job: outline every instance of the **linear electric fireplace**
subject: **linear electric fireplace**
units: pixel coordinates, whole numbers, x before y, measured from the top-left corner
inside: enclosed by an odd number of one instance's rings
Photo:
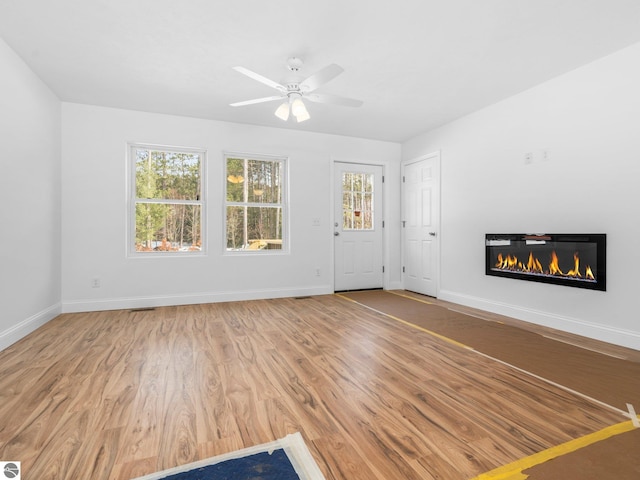
[[[486,275],[496,276],[597,290],[606,291],[606,234],[486,234]]]

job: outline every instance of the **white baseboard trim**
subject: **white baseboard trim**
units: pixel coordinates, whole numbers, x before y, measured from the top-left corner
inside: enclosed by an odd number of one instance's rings
[[[439,299],[498,314],[535,324],[540,325],[629,348],[640,350],[640,332],[616,328],[605,325],[592,323],[573,318],[556,315],[536,310],[499,302],[491,301],[482,298],[465,295],[450,291],[441,290],[438,297]]]
[[[69,313],[126,309],[198,304],[278,298],[294,297],[329,294],[333,293],[333,287],[327,285],[316,287],[290,288],[227,292],[201,293],[173,295],[131,297],[91,300],[78,300],[64,301],[62,305],[62,313]]]
[[[48,322],[62,313],[62,308],[60,302],[48,308],[37,313],[25,319],[7,330],[0,332],[0,352],[35,330]]]

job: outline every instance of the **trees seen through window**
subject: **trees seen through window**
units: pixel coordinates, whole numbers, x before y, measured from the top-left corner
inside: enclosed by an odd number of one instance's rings
[[[284,178],[284,159],[243,158],[226,156],[226,251],[283,250],[283,240]]]
[[[200,151],[164,149],[133,145],[130,149],[135,171],[135,184],[133,198],[135,213],[134,237],[132,241],[135,252],[178,252],[201,251],[203,238],[202,219],[203,202],[202,197],[202,168],[204,153]]]

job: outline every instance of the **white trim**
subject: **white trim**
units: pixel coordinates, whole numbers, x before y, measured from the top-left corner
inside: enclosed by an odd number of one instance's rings
[[[37,313],[2,332],[0,332],[0,351],[5,349],[35,330],[48,322],[62,313],[62,306],[60,302],[48,308]]]
[[[266,452],[271,454],[274,450],[283,449],[301,480],[325,480],[325,478],[312,456],[305,443],[301,434],[297,432],[278,440],[264,444],[246,448],[189,464],[154,473],[133,479],[134,480],[158,480],[174,474],[185,472],[198,468],[216,464],[226,461]]]
[[[640,420],[638,417],[632,404],[628,403],[626,404],[628,411],[628,412],[627,416],[631,419],[633,424],[635,428],[640,428]]]
[[[441,289],[439,299],[471,307],[540,325],[629,348],[640,350],[640,332],[611,327],[606,325],[592,323],[569,317],[565,317],[537,310],[499,302],[492,301],[481,298],[444,290]]]
[[[333,294],[333,289],[331,285],[315,286],[316,287],[285,288],[238,291],[212,292],[207,292],[177,295],[151,296],[125,297],[95,300],[74,300],[63,302],[62,307],[62,313],[100,311],[139,308],[156,307],[199,304],[238,301],[266,299]]]

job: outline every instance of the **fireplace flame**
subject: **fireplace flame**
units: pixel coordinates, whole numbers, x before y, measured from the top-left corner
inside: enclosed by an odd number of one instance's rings
[[[586,270],[585,277],[592,280],[595,280],[595,278],[590,267],[591,266],[587,266]]]
[[[559,267],[559,264],[557,255],[555,251],[552,251],[551,258],[551,262],[549,266],[549,270],[550,274],[555,275],[564,275],[564,274]]]
[[[517,257],[509,254],[504,258],[500,252],[498,255],[498,261],[496,267],[500,269],[515,270],[523,270],[524,268],[521,262],[519,262]]]
[[[530,252],[530,253],[526,269],[527,272],[539,273],[543,273],[543,269],[542,265],[539,261],[538,259],[534,258],[532,252]]]
[[[567,271],[567,276],[580,278],[583,276],[580,274],[579,267],[579,258],[577,253],[578,252],[574,253],[574,269],[573,269],[568,272]]]
[[[508,254],[505,257],[502,253],[498,253],[497,260],[495,268],[503,270],[517,271],[525,273],[529,273],[562,276],[576,278],[583,278],[580,269],[580,260],[577,252],[573,254],[574,262],[574,267],[565,273],[560,269],[558,256],[555,251],[552,251],[549,265],[546,271],[541,262],[530,252],[528,259],[525,263],[521,261],[514,255]],[[586,266],[584,279],[595,280],[595,277],[590,266]]]

